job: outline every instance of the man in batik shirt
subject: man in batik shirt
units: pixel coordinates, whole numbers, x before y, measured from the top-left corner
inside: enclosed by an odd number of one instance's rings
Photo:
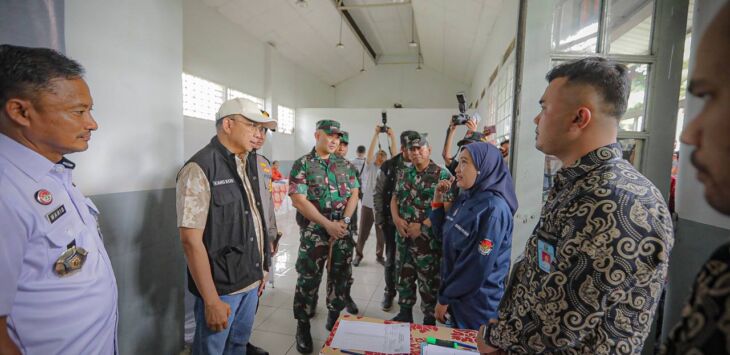
[[[440,281],[441,241],[433,234],[428,217],[431,211],[431,204],[436,188],[440,180],[448,180],[452,177],[448,170],[435,164],[430,158],[431,149],[426,139],[426,133],[410,136],[406,144],[412,164],[398,177],[391,203],[391,211],[397,231],[396,238],[398,256],[398,279],[397,284],[400,312],[393,320],[413,323],[412,308],[416,302],[417,282],[421,301],[421,308],[424,315],[423,325],[435,325],[434,313]],[[445,201],[451,201],[451,195],[443,197]]]
[[[705,186],[705,198],[714,209],[725,215],[730,215],[730,165],[728,161],[730,154],[730,74],[726,67],[726,61],[730,54],[730,43],[727,39],[730,32],[730,3],[727,3],[719,12],[704,35],[697,50],[697,59],[688,89],[692,95],[705,99],[702,111],[687,126],[681,136],[682,142],[695,147],[691,160],[698,172],[698,178]],[[730,288],[727,283],[730,278],[730,244],[725,244],[716,250],[711,257],[703,266],[695,282],[692,295],[682,312],[682,319],[670,334],[665,346],[662,350],[663,354],[730,354]]]
[[[614,353],[639,354],[649,332],[666,277],[668,260],[673,241],[671,217],[659,190],[622,157],[622,150],[617,141],[618,122],[626,110],[630,83],[625,66],[601,58],[591,57],[557,66],[547,76],[549,84],[540,101],[542,110],[535,119],[537,137],[536,146],[541,152],[559,157],[563,165],[543,207],[540,220],[527,243],[523,259],[517,262],[499,308],[498,320],[481,329],[480,351],[487,353],[502,351],[519,353],[604,354]]]

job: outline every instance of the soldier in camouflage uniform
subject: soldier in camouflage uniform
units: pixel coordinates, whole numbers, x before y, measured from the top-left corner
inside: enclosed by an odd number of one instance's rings
[[[339,145],[341,133],[339,122],[331,120],[317,121],[316,146],[311,152],[295,161],[291,170],[289,192],[293,205],[297,210],[297,222],[300,226],[300,245],[296,268],[298,277],[293,306],[294,315],[298,322],[296,338],[296,348],[301,353],[309,353],[313,350],[309,319],[317,303],[317,293],[324,269],[328,268],[327,283],[327,307],[329,311],[326,328],[331,329],[345,305],[348,283],[351,277],[351,262],[354,245],[354,241],[348,225],[357,206],[359,183],[350,163],[334,154]]]
[[[362,186],[362,181],[359,172],[352,162],[346,159],[346,156],[349,149],[349,133],[346,131],[342,131],[339,147],[335,153],[338,156],[344,159],[349,163],[352,170],[356,175],[360,186]],[[353,278],[351,277],[348,283],[346,301],[346,309],[348,313],[356,315],[360,312],[357,305],[351,296],[351,287],[354,282]],[[349,225],[352,236],[357,235],[359,218],[358,215],[358,209],[356,208]]]
[[[433,233],[428,218],[431,211],[431,202],[439,181],[451,179],[452,175],[446,169],[435,164],[430,158],[430,149],[424,132],[406,141],[412,166],[404,171],[398,178],[391,202],[391,210],[397,231],[396,238],[398,257],[398,280],[397,285],[399,297],[400,313],[392,320],[408,322],[412,322],[412,308],[416,301],[417,284],[421,300],[421,308],[424,315],[424,325],[435,325],[434,309],[437,301],[437,295],[440,282],[439,272],[442,247],[441,242]],[[451,201],[450,192],[444,197],[444,201]]]

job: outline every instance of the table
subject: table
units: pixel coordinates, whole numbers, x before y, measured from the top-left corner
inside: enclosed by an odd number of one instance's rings
[[[473,330],[457,329],[442,327],[419,325],[421,324],[410,324],[411,338],[411,355],[420,355],[420,344],[426,341],[426,337],[434,337],[440,339],[456,341],[476,346],[476,341],[477,331]],[[345,354],[340,351],[329,346],[332,342],[335,334],[339,325],[340,320],[344,320],[391,324],[399,322],[374,318],[342,314],[334,326],[320,353],[326,355]],[[367,355],[377,355],[380,353],[370,352],[363,352]],[[363,353],[361,350],[356,352]]]

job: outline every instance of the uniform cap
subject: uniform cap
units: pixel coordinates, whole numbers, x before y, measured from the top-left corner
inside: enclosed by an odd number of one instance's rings
[[[410,135],[406,144],[407,149],[410,149],[414,147],[420,147],[427,146],[428,144],[427,138],[428,134],[426,133],[417,133],[414,135]]]
[[[340,124],[338,121],[332,120],[321,120],[316,123],[316,129],[318,130],[322,130],[327,134],[338,134],[342,136],[342,132],[340,128]]]

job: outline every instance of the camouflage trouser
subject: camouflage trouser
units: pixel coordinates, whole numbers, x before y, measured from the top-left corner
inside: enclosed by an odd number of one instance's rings
[[[323,228],[306,227],[300,229],[300,244],[296,266],[298,276],[293,305],[294,315],[297,320],[308,320],[310,315],[315,309],[318,299],[318,291],[324,271],[327,269],[326,262],[329,252],[329,236]],[[354,241],[351,234],[343,238],[334,241],[332,253],[332,264],[331,269],[327,276],[327,308],[332,311],[340,311],[345,307],[348,288],[348,284],[351,278],[352,268],[351,264],[354,246]]]
[[[433,315],[435,306],[437,302],[437,295],[440,284],[440,277],[441,243],[432,237],[422,236],[415,238],[402,238],[396,231],[397,251],[398,255],[396,259],[398,267],[397,273],[398,277],[397,284],[400,309],[411,309],[416,302],[416,295],[417,287],[421,298],[421,309],[424,316]]]

